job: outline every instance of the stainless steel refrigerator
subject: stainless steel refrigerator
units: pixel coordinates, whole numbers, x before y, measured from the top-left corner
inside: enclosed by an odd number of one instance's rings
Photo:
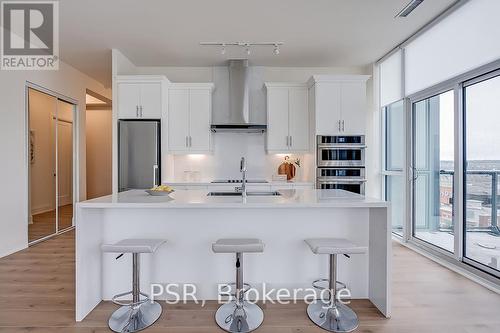
[[[118,124],[118,132],[119,134],[118,147],[119,154],[118,159],[119,184],[118,188],[120,192],[132,189],[147,189],[160,184],[161,180],[161,140],[161,130],[160,121],[150,120],[120,120]]]

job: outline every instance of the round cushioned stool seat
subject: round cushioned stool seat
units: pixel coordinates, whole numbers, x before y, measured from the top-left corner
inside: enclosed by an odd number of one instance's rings
[[[309,246],[314,254],[362,254],[367,252],[367,247],[363,246],[359,246],[346,239],[340,238],[317,238],[313,239],[306,239],[305,241]]]
[[[118,253],[154,253],[160,246],[167,241],[160,239],[125,239],[113,244],[102,244],[101,248],[103,252]]]
[[[255,239],[233,238],[235,239],[220,239],[212,244],[212,248],[213,252],[218,253],[259,253],[264,251],[264,244],[260,239]]]

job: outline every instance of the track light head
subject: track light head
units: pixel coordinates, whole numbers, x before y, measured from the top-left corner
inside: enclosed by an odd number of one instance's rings
[[[275,55],[279,55],[280,53],[279,45],[277,44],[275,44],[274,51],[273,51]]]

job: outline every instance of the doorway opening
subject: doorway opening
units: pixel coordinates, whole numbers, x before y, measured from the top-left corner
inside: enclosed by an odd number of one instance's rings
[[[87,89],[86,98],[86,177],[87,200],[111,194],[112,192],[112,107],[111,100],[99,94]]]

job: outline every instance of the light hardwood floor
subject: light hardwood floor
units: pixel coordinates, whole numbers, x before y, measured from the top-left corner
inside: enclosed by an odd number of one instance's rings
[[[418,333],[423,332],[456,333],[500,333],[500,296],[397,244],[393,244],[394,250],[393,277],[393,317],[385,320],[368,301],[354,301],[352,306],[360,317],[360,327],[356,332],[369,333]],[[0,260],[0,333],[9,332],[91,333],[110,332],[107,327],[107,318],[116,307],[108,302],[103,302],[81,323],[74,322],[74,230]],[[212,303],[203,309],[193,304],[173,306],[164,306],[164,312],[158,323],[144,332],[163,332],[178,333],[221,332],[214,323],[213,315],[217,305]],[[263,305],[265,313],[264,325],[256,332],[265,333],[318,333],[323,331],[315,327],[307,318],[304,304],[286,305],[268,305]]]
[[[29,242],[36,240],[55,233],[56,227],[56,214],[55,210],[50,211],[34,215],[33,216],[33,223],[28,225],[28,238]],[[73,210],[73,204],[61,206],[59,208],[59,231],[64,229],[72,226]]]

